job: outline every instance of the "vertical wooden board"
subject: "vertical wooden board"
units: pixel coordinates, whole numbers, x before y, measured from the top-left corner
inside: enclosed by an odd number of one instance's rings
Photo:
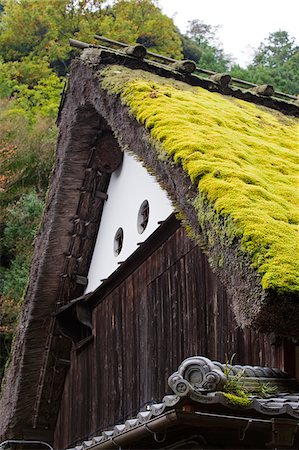
[[[123,337],[122,333],[123,325],[123,318],[122,311],[123,305],[121,300],[124,295],[124,287],[120,287],[112,293],[110,302],[105,302],[109,308],[107,312],[107,327],[109,328],[108,341],[107,339],[108,346],[105,351],[109,353],[109,373],[107,382],[111,384],[106,386],[104,402],[105,406],[110,405],[109,412],[107,415],[106,425],[113,423],[115,418],[119,418],[123,416],[123,369],[124,365],[123,352]],[[107,393],[107,386],[109,386],[109,389]]]
[[[139,375],[140,383],[139,387],[141,404],[145,403],[149,399],[150,393],[150,377],[147,375],[148,371],[148,363],[150,352],[150,335],[149,310],[151,310],[151,297],[148,298],[146,294],[146,290],[141,290],[139,298],[139,314],[138,319],[139,335],[140,337],[138,343],[138,354],[140,355],[139,364]]]
[[[122,312],[123,306],[121,299],[121,295],[117,295],[114,300],[115,306],[115,330],[116,338],[117,360],[117,364],[114,365],[118,368],[117,369],[114,376],[117,378],[115,381],[117,385],[118,405],[118,413],[119,417],[123,417],[124,413],[124,380],[123,382],[124,377],[123,373],[124,367],[124,358],[122,340],[123,316]]]
[[[194,247],[187,256],[186,261],[186,265],[188,268],[188,279],[191,278],[191,282],[187,284],[190,298],[193,306],[192,308],[194,320],[192,320],[193,335],[192,344],[192,354],[199,354],[204,355],[206,350],[206,336],[204,332],[201,331],[205,329],[206,313],[206,304],[205,293],[202,288],[204,275],[202,265],[198,256],[198,249]]]
[[[71,364],[66,380],[57,426],[55,442],[59,443],[58,448],[64,448],[95,432],[99,432],[136,414],[146,402],[160,401],[168,390],[167,378],[186,357],[198,354],[224,362],[226,353],[230,356],[236,352],[236,363],[282,367],[288,363],[287,351],[291,351],[287,344],[273,345],[270,337],[250,330],[242,330],[236,326],[230,303],[223,286],[212,272],[205,257],[194,243],[188,239],[181,227],[131,274],[97,305],[93,312],[94,341],[79,352],[73,351]]]

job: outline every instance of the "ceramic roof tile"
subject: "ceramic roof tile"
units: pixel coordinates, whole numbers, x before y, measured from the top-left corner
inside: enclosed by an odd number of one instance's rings
[[[176,405],[180,405],[182,399],[186,398],[193,399],[195,411],[197,403],[200,412],[200,404],[211,404],[211,409],[218,404],[232,409],[232,405],[227,400],[224,392],[217,391],[217,384],[214,391],[205,390],[202,388],[201,392],[197,391],[195,397],[190,390],[185,396],[169,395],[165,396],[162,402],[150,405],[150,410],[144,411],[140,411],[135,418],[126,420],[124,424],[117,425],[111,430],[104,431],[100,436],[93,437],[92,440],[84,441],[83,447],[78,446],[70,450],[80,450],[93,447],[98,444],[118,436],[122,433],[126,432],[143,425],[160,416],[171,409]],[[257,395],[248,396],[251,402],[246,408],[234,405],[234,412],[245,415],[249,410],[272,417],[286,415],[299,419],[299,386],[298,392],[286,393],[278,392],[270,397],[266,398],[262,398]],[[170,386],[173,387],[172,383],[174,378],[178,381],[185,380],[188,384],[190,381],[188,370],[192,365],[192,372],[194,376],[196,370],[200,371],[196,379],[200,385],[200,373],[203,379],[207,376],[211,376],[211,371],[216,370],[223,371],[227,365],[212,361],[203,357],[191,357],[184,361],[179,368],[169,379]],[[260,379],[267,379],[273,383],[282,379],[289,380],[286,373],[278,369],[267,368],[255,366],[241,366],[231,366],[231,373],[237,374],[241,371],[245,377]],[[183,367],[184,370],[179,370]]]
[[[141,411],[139,412],[137,417],[138,417],[140,423],[146,422],[147,421],[151,418],[152,414],[152,412],[150,411]]]
[[[114,428],[114,433],[117,434],[122,433],[124,430],[125,432],[126,426],[125,424],[120,424],[122,425],[116,425]]]

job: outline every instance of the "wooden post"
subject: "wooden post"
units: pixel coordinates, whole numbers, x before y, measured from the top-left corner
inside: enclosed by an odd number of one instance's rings
[[[73,39],[70,38],[69,41],[70,46],[81,49],[92,47],[93,47],[93,46],[87,43]]]
[[[177,61],[172,64],[172,66],[174,69],[184,73],[188,73],[189,74],[193,73],[196,69],[196,65],[194,61],[190,60],[185,60],[183,61]]]
[[[144,46],[140,44],[136,44],[136,45],[126,47],[124,50],[124,52],[128,55],[135,57],[139,59],[143,59],[146,55],[147,51],[145,47]]]
[[[269,97],[273,95],[275,91],[273,86],[268,84],[263,84],[265,85],[259,85],[251,89],[251,93],[252,92],[256,94]]]
[[[223,87],[227,87],[230,83],[232,78],[231,77],[229,74],[223,73],[215,73],[209,77],[210,79]]]

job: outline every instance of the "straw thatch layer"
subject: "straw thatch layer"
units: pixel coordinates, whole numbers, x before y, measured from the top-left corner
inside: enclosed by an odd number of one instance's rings
[[[36,240],[35,251],[30,276],[30,281],[25,298],[22,312],[9,366],[4,379],[0,407],[0,438],[40,438],[51,440],[59,406],[59,401],[67,368],[65,362],[69,358],[70,346],[69,341],[63,337],[57,328],[53,314],[63,304],[83,293],[83,286],[77,283],[76,275],[86,276],[99,223],[103,201],[102,197],[97,197],[97,191],[106,191],[110,175],[99,171],[95,146],[100,128],[107,131],[107,126],[91,106],[85,103],[83,90],[76,90],[66,101],[64,118],[61,123],[58,145],[56,163],[41,230]],[[52,404],[53,396],[58,399]],[[98,152],[101,146],[97,144]]]

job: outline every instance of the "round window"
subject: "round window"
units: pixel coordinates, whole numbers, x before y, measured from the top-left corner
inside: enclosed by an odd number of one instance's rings
[[[142,234],[146,228],[148,224],[149,218],[149,203],[146,199],[141,205],[139,209],[137,220],[137,227],[139,234]]]
[[[117,256],[119,255],[122,249],[123,245],[124,234],[122,228],[119,228],[116,233],[114,239],[114,255]]]

